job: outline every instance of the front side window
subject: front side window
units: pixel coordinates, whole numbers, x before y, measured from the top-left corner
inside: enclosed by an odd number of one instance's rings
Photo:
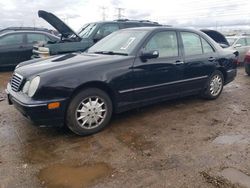
[[[110,34],[115,31],[119,30],[119,28],[118,24],[106,24],[102,26],[101,26],[99,30],[97,31],[97,35],[99,35],[103,37],[104,37]]]
[[[165,32],[160,32],[155,34],[149,41],[146,45],[145,48],[146,51],[157,50],[159,53],[159,57],[174,57],[178,56],[178,46],[176,32],[172,31],[163,31]]]
[[[202,47],[201,42],[199,35],[198,35],[194,33],[188,32],[181,32],[181,35],[184,47],[184,51],[186,56],[193,55],[199,55],[203,53],[202,51]]]
[[[6,45],[15,45],[22,44],[23,42],[23,35],[21,34],[11,34],[13,35],[8,35],[1,38],[0,39],[0,44],[1,46]]]
[[[46,35],[38,34],[27,34],[27,39],[28,43],[36,43],[40,41],[48,41],[49,40],[48,37],[44,36]]]
[[[246,42],[245,38],[242,38],[238,40],[236,44],[240,44],[242,46],[246,46]]]

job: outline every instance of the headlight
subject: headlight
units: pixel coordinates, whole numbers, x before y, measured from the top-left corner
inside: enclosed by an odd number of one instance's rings
[[[23,93],[28,94],[28,92],[30,85],[30,81],[27,81],[24,85],[22,91]]]
[[[28,95],[29,97],[33,97],[35,93],[38,88],[40,82],[40,78],[41,77],[37,76],[31,80],[28,91]]]

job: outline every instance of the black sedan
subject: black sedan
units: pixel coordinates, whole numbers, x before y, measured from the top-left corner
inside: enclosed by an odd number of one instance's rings
[[[18,65],[6,90],[10,104],[14,104],[16,108],[32,121],[38,124],[53,125],[67,125],[75,134],[86,135],[98,132],[108,124],[113,113],[117,113],[164,100],[191,95],[198,94],[208,99],[216,99],[221,93],[224,85],[235,79],[236,72],[237,52],[222,49],[218,44],[202,32],[188,29],[156,27],[158,28],[138,28],[121,30],[113,33],[90,48],[87,53],[75,54],[75,53],[52,57],[45,60],[38,59],[25,62]]]
[[[35,43],[42,42],[54,41],[58,41],[61,39],[47,32],[41,31],[23,30],[13,31],[15,30],[6,32],[0,34],[0,70],[3,68],[10,67],[14,67],[21,62],[31,59],[33,46]]]

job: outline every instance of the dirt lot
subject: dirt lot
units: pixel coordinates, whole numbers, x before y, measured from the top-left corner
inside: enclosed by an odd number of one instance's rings
[[[193,97],[167,102],[128,112],[115,116],[110,125],[103,132],[87,137],[76,136],[66,129],[38,127],[34,126],[27,120],[12,106],[8,105],[6,99],[1,101],[4,96],[4,88],[11,74],[0,72],[0,183],[1,188],[26,187],[108,187],[185,187],[199,187],[203,188],[222,187],[241,187],[219,176],[223,169],[230,167],[246,174],[250,174],[250,93],[250,77],[246,76],[243,69],[240,69],[236,80],[225,87],[221,97],[214,101],[208,101]]]

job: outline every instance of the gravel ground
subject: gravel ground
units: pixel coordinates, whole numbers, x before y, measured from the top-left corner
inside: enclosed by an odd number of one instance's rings
[[[230,182],[220,176],[220,172],[226,168],[236,169],[247,175],[250,171],[250,110],[250,97],[249,93],[250,87],[250,77],[245,75],[244,70],[240,68],[236,80],[225,87],[220,97],[213,101],[207,101],[195,96],[154,105],[120,114],[115,116],[108,127],[100,133],[86,137],[78,137],[66,129],[42,127],[35,127],[27,120],[12,106],[8,105],[4,92],[4,88],[11,74],[10,72],[0,72],[0,188],[27,187],[109,187],[152,187],[189,188],[200,187],[204,188],[221,187],[242,187],[236,183]]]

